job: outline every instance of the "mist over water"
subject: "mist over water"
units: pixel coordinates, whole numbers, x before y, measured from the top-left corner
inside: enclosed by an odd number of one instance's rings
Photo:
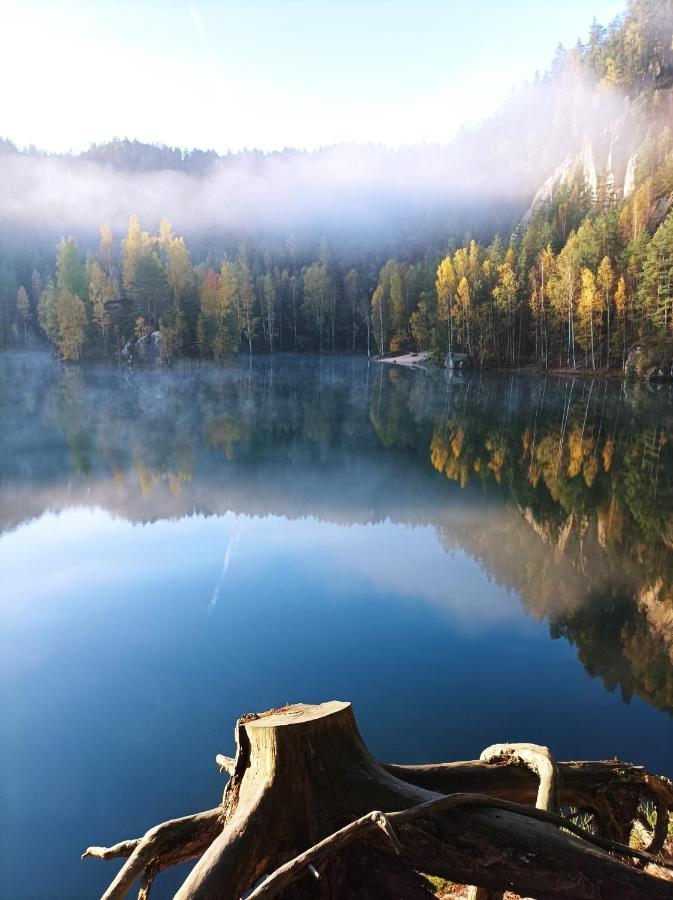
[[[0,873],[7,896],[21,896],[30,846],[40,841],[45,863],[31,879],[31,897],[52,899],[54,877],[73,900],[98,894],[110,878],[105,865],[78,859],[85,846],[130,837],[161,820],[212,806],[223,787],[212,757],[232,751],[232,725],[241,712],[302,700],[351,699],[368,746],[383,760],[411,762],[476,757],[485,746],[504,739],[548,743],[559,758],[621,757],[673,775],[673,646],[663,598],[673,591],[672,413],[668,393],[588,379],[477,374],[465,378],[393,369],[358,359],[274,356],[215,366],[163,369],[63,368],[43,354],[4,354],[0,359],[0,424],[0,566],[3,570],[0,756],[4,773],[0,820],[13,822]],[[171,896],[173,875],[156,883],[158,897]]]

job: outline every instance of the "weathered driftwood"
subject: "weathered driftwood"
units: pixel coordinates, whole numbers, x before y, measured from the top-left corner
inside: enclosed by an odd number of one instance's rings
[[[236,761],[218,757],[219,766],[232,773],[219,808],[158,825],[142,838],[106,848],[91,848],[83,855],[106,859],[127,855],[128,859],[104,895],[107,900],[124,898],[136,880],[143,878],[139,896],[146,899],[155,874],[180,861],[199,858],[176,895],[179,900],[237,900],[241,897],[428,897],[432,889],[418,871],[501,892],[507,889],[538,898],[592,900],[607,897],[673,899],[673,883],[642,871],[632,861],[653,862],[654,856],[629,849],[606,837],[588,835],[570,821],[549,810],[558,792],[559,803],[601,810],[607,834],[616,829],[625,834],[637,817],[639,797],[656,797],[664,824],[673,801],[671,784],[620,762],[554,764],[547,750],[529,745],[507,745],[508,750],[489,748],[488,755],[499,760],[425,766],[382,766],[368,752],[358,732],[350,704],[333,702],[316,706],[299,705],[240,719],[236,726]],[[544,808],[529,807],[537,800]]]
[[[535,804],[536,808],[552,812],[558,811],[558,773],[556,763],[548,748],[539,745],[524,743],[515,744],[499,744],[488,747],[480,755],[480,759],[486,763],[502,762],[507,765],[521,765],[530,770],[540,780]],[[498,900],[502,895],[476,885],[469,888],[468,900]]]

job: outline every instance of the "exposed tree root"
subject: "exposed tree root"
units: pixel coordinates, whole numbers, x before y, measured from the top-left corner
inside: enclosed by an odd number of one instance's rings
[[[373,759],[362,742],[349,704],[335,702],[314,706],[299,705],[241,718],[236,725],[236,760],[218,755],[215,761],[230,775],[220,807],[158,825],[141,838],[106,847],[91,847],[82,855],[102,859],[129,857],[104,895],[104,900],[121,900],[141,878],[139,898],[147,899],[153,879],[162,870],[184,860],[199,859],[175,896],[180,900],[231,900],[282,897],[422,898],[432,894],[420,872],[478,886],[473,897],[512,889],[524,895],[561,900],[603,900],[608,897],[673,900],[673,883],[657,876],[662,860],[653,853],[624,846],[637,817],[640,797],[652,798],[658,812],[650,849],[659,850],[665,837],[673,795],[672,784],[635,766],[614,762],[555,763],[548,749],[529,744],[497,745],[485,750],[480,761],[422,766],[383,766]],[[590,809],[601,824],[600,835],[591,835],[556,811],[559,805]]]
[[[127,861],[103,895],[104,900],[120,900],[125,897],[136,880],[142,877],[144,881],[139,894],[139,898],[148,896],[152,880],[159,872],[176,864],[201,856],[221,831],[221,807],[212,810],[161,823],[148,831],[142,838],[119,843],[110,848],[90,847],[82,854],[82,858],[92,857],[102,859],[109,859],[117,857],[128,857]]]

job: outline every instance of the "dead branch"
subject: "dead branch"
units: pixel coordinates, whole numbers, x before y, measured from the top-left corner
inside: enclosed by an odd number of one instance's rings
[[[215,761],[219,768],[221,773],[226,772],[231,776],[234,772],[235,763],[235,759],[231,757],[228,757],[222,754],[216,754]]]
[[[93,846],[88,848],[82,853],[81,858],[96,858],[104,860],[121,857],[128,857],[135,850],[142,839],[138,838],[124,841],[118,843],[109,848]]]
[[[521,743],[514,744],[496,744],[485,749],[480,755],[480,760],[490,763],[497,762],[502,762],[507,765],[521,764],[530,770],[539,777],[539,785],[535,804],[537,808],[554,812],[558,811],[558,778],[556,764],[551,753],[547,747],[533,744]]]
[[[139,877],[152,870],[152,878],[161,870],[201,855],[212,842],[221,828],[220,807],[212,810],[164,822],[150,829],[142,838],[122,842],[110,848],[90,847],[82,854],[82,858],[91,857],[106,859],[128,855],[127,861],[103,895],[103,900],[122,900]],[[145,892],[149,893],[150,880]]]

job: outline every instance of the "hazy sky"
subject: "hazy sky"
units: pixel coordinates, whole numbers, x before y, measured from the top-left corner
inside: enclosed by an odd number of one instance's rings
[[[586,37],[593,14],[604,24],[622,11],[626,0],[459,0],[266,0],[165,2],[0,0],[0,133],[22,146],[32,143],[47,150],[80,150],[116,136],[180,146],[217,149],[313,147],[347,141],[397,144],[448,140],[461,124],[493,111],[515,85],[547,67],[559,41],[571,46],[579,36]]]

